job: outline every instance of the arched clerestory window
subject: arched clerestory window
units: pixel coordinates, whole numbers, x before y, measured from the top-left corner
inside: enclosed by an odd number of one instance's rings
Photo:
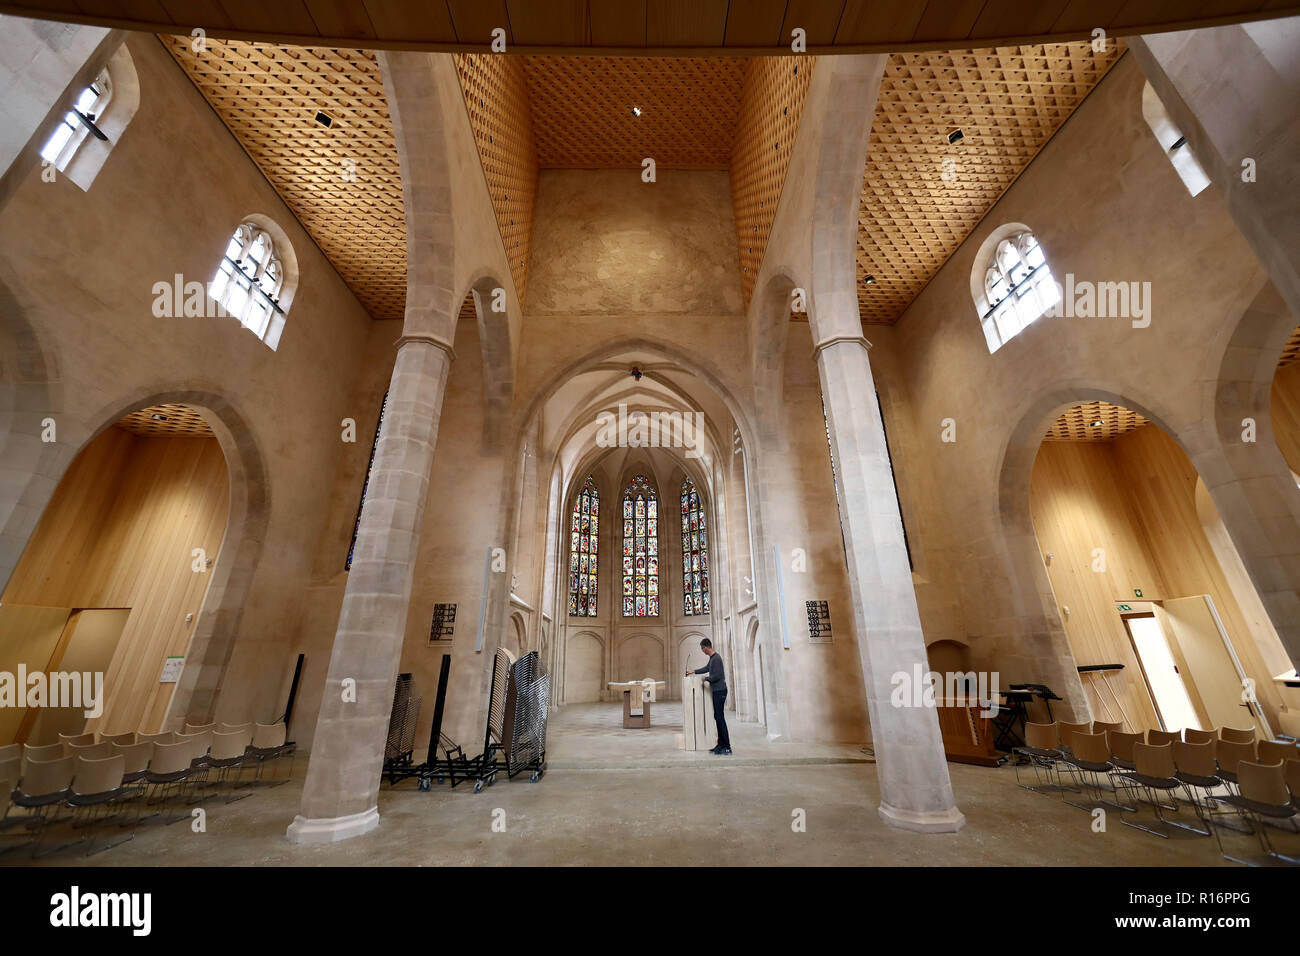
[[[589,475],[575,501],[571,518],[568,614],[575,616],[595,617],[597,612],[598,548],[599,518],[599,495],[593,478]]]
[[[990,354],[995,351],[1055,306],[1060,300],[1060,290],[1055,281],[1042,248],[1031,231],[1019,230],[1001,237],[977,259],[976,270],[983,269],[982,282],[974,297]]]
[[[683,482],[681,494],[681,528],[682,534],[684,613],[688,615],[709,615],[710,609],[709,564],[706,519],[699,494],[689,476]]]
[[[208,289],[209,295],[228,313],[265,343],[274,348],[284,323],[286,309],[280,305],[285,288],[286,272],[280,249],[269,231],[249,220],[237,227],[228,244]]]
[[[623,495],[623,616],[628,617],[659,616],[658,500],[656,488],[647,476],[639,474],[633,477]]]
[[[43,179],[51,169],[63,175],[84,191],[89,189],[136,113],[139,105],[139,81],[134,64],[126,45],[122,44],[99,73],[83,87],[71,90],[63,113],[45,135],[40,151]]]

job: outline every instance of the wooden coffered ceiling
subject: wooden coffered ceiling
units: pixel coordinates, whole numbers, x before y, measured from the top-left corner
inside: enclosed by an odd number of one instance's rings
[[[161,404],[140,409],[127,415],[117,422],[117,426],[138,435],[146,437],[215,437],[212,428],[197,410],[184,404]]]
[[[400,166],[379,67],[373,53],[362,50],[301,48],[235,41],[209,40],[198,53],[188,37],[162,36],[164,44],[288,206],[373,318],[383,319],[404,317],[406,248],[404,207]],[[331,119],[328,127],[317,120],[318,111]]]
[[[1125,407],[1106,402],[1092,402],[1076,405],[1066,410],[1051,427],[1043,441],[1102,442],[1111,440],[1150,423],[1143,416]]]
[[[741,106],[746,64],[745,58],[627,58],[562,56],[558,57],[525,57],[524,62],[539,164],[542,168],[609,168],[640,167],[644,158],[653,157],[658,168],[699,169],[728,169]]]
[[[860,312],[864,324],[892,324],[902,313],[1124,51],[1119,43],[1109,42],[1104,53],[1095,52],[1090,42],[897,55],[887,65],[873,122],[863,184],[857,250]],[[949,133],[960,129],[963,138],[950,144]]]
[[[1115,35],[1172,30],[1296,14],[1300,5],[1282,0],[273,0],[4,0],[0,12],[187,36],[197,27],[211,36],[319,47],[412,48],[461,52],[485,52],[495,29],[504,30],[507,47],[515,52],[672,53],[763,55],[789,51],[793,29],[804,29],[809,52],[848,53],[951,48],[1081,39],[1100,27]]]

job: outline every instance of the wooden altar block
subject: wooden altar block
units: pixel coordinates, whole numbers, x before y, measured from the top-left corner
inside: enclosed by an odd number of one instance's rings
[[[651,701],[639,700],[642,691],[637,690],[636,694],[641,710],[640,714],[633,714],[633,691],[626,689],[623,693],[624,700],[623,719],[623,728],[628,729],[646,729],[650,727]]]
[[[685,750],[690,751],[711,750],[716,744],[717,731],[713,712],[712,695],[703,675],[692,675],[684,678],[682,688]]]

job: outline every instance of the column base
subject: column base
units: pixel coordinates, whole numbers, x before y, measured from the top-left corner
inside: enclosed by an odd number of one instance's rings
[[[955,807],[939,811],[917,811],[892,807],[882,802],[878,809],[881,819],[887,824],[894,827],[919,832],[958,832],[964,825],[966,817]]]
[[[380,818],[376,806],[362,812],[341,817],[308,819],[298,814],[286,830],[286,836],[290,842],[298,844],[322,844],[338,842],[367,833],[378,827]]]

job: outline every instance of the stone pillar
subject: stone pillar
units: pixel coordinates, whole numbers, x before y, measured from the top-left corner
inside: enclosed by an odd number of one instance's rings
[[[924,706],[891,706],[892,675],[903,674],[913,681],[917,665],[923,674],[929,670],[917,604],[903,538],[902,525],[868,358],[869,343],[859,336],[824,339],[815,350],[836,466],[840,510],[845,538],[858,641],[881,794],[880,816],[891,826],[921,831],[954,832],[964,824],[964,815],[956,808],[935,710]]]
[[[379,825],[377,802],[385,743],[412,588],[413,575],[444,393],[453,355],[449,346],[434,336],[403,336],[390,383],[387,409],[374,460],[325,685],[300,811],[286,833],[296,843],[334,842],[365,833]],[[353,682],[351,695],[343,682]]]

